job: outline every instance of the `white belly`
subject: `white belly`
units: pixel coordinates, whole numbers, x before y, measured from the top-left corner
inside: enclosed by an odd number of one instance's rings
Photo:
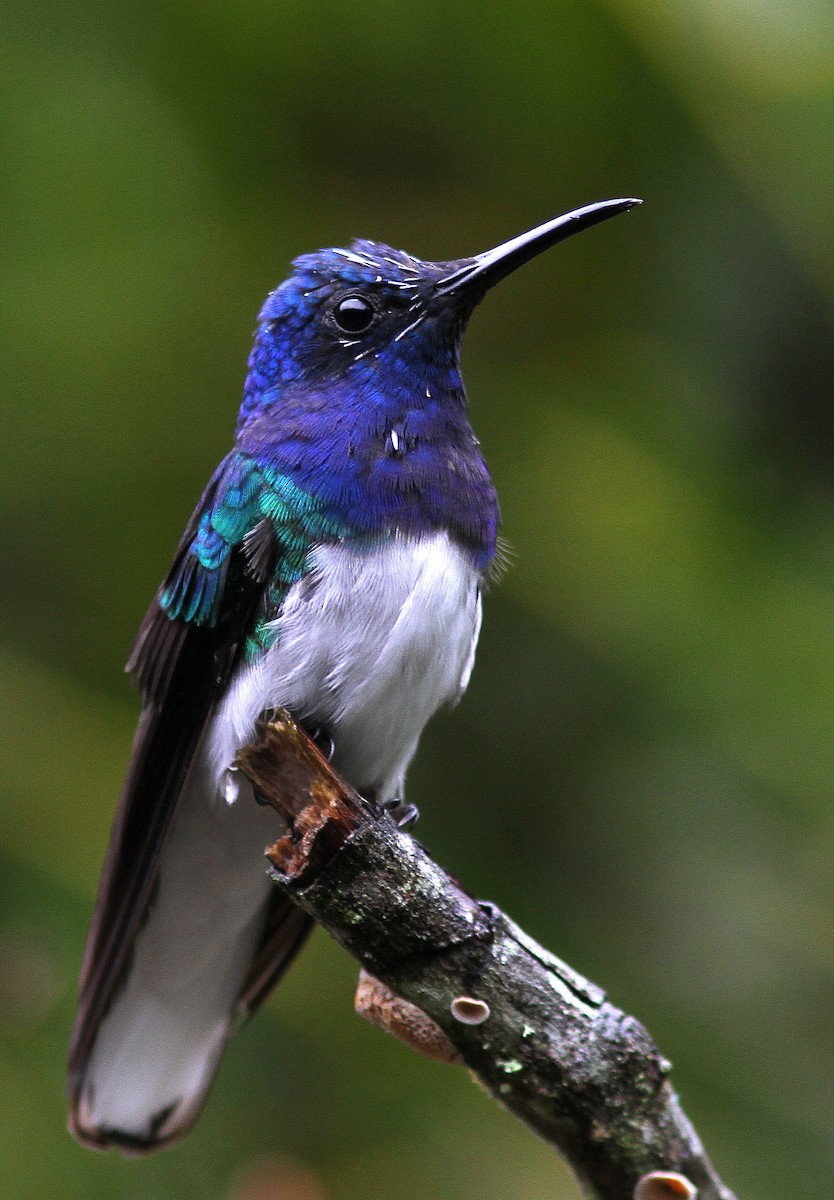
[[[326,726],[335,742],[334,764],[357,789],[375,789],[383,800],[400,794],[403,776],[426,722],[443,703],[454,701],[468,685],[481,620],[480,575],[463,552],[444,532],[422,538],[398,537],[376,551],[359,552],[346,546],[322,546],[315,552],[313,572],[291,590],[275,624],[276,642],[258,663],[243,669],[233,682],[214,721],[209,738],[210,756],[219,782],[240,746],[250,739],[258,716],[265,709],[282,705],[300,717]]]

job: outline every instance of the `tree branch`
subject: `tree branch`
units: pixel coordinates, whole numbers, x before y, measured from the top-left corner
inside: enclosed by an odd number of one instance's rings
[[[250,780],[258,798],[270,804],[287,824],[287,831],[267,852],[275,884],[319,922],[387,990],[431,1019],[450,1051],[446,1061],[463,1061],[495,1098],[565,1155],[588,1195],[604,1200],[688,1200],[735,1200],[717,1175],[667,1079],[670,1068],[641,1024],[609,1003],[603,992],[532,940],[495,906],[474,900],[408,835],[345,784],[289,715],[281,711],[259,727],[258,740],[241,751],[236,764]],[[420,1050],[425,1031],[402,1033],[413,1018],[394,1002],[379,1021]],[[373,1010],[386,1009],[385,999],[371,990],[362,1003]]]

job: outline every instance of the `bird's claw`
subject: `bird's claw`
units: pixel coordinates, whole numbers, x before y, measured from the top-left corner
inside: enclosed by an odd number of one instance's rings
[[[399,829],[406,831],[414,826],[419,819],[420,815],[418,807],[399,798],[394,798],[393,800],[387,801],[382,805],[383,810],[391,817]]]
[[[335,752],[335,743],[333,737],[325,726],[316,725],[306,729],[308,735],[328,762],[331,761]]]

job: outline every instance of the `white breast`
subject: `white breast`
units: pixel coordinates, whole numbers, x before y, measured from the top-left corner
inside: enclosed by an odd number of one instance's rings
[[[285,706],[298,716],[326,726],[336,743],[334,764],[358,789],[376,789],[384,800],[400,794],[402,778],[426,722],[443,703],[456,700],[468,684],[481,620],[480,575],[462,550],[443,532],[425,538],[397,537],[378,550],[361,552],[344,545],[319,547],[315,552],[313,572],[292,588],[275,624],[276,642],[259,663],[243,668],[232,684],[214,722],[209,741],[212,761],[219,780],[241,745],[251,738],[257,716],[267,707]]]

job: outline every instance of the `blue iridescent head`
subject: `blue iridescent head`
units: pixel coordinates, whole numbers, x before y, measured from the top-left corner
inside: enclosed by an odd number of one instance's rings
[[[306,397],[309,403],[336,380],[353,405],[403,404],[418,391],[430,398],[442,393],[450,403],[465,403],[459,368],[459,343],[470,314],[489,289],[526,261],[569,236],[635,206],[636,199],[617,199],[586,206],[557,218],[478,256],[449,262],[426,262],[382,244],[363,240],[354,242],[349,249],[327,249],[296,259],[293,274],[268,297],[261,311],[238,429],[243,429],[277,405]]]

